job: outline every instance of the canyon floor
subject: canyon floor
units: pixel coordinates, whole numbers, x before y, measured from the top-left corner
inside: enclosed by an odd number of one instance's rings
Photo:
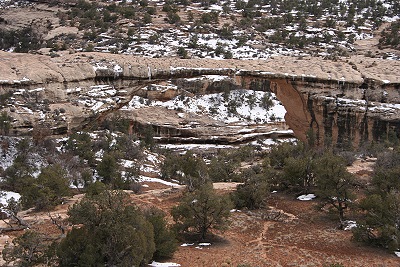
[[[247,211],[233,212],[230,219],[231,223],[227,231],[217,233],[206,242],[211,242],[211,246],[198,247],[196,242],[193,246],[181,246],[170,261],[178,263],[182,266],[237,266],[241,264],[248,266],[328,266],[334,263],[339,263],[345,266],[399,266],[400,259],[386,251],[361,245],[352,241],[352,231],[337,230],[337,219],[333,216],[322,213],[315,209],[316,201],[300,201],[291,196],[276,192],[269,201],[270,210],[263,210],[252,212]],[[176,204],[180,197],[181,192],[177,191],[170,193],[170,188],[160,192],[158,191],[154,194],[143,194],[144,198],[139,196],[141,202],[152,203],[167,209]],[[273,219],[262,219],[269,216],[272,211],[275,215],[280,214]],[[231,187],[219,187],[222,193],[229,191]]]
[[[304,1],[263,1],[279,3],[276,8],[266,5],[255,5],[255,1],[218,1],[220,5],[204,5],[191,0],[189,5],[176,5],[173,12],[167,12],[167,1],[122,1],[120,10],[106,7],[115,5],[114,1],[92,1],[85,8],[94,15],[90,19],[76,8],[74,1],[34,1],[17,1],[0,0],[0,29],[18,34],[20,29],[29,29],[37,38],[37,42],[28,42],[26,49],[32,53],[16,53],[17,42],[0,48],[0,98],[0,113],[9,114],[12,131],[18,134],[29,134],[37,125],[39,130],[51,128],[55,134],[65,134],[91,127],[98,119],[113,114],[124,114],[131,122],[152,123],[160,130],[190,128],[191,137],[200,135],[206,141],[213,140],[216,136],[231,143],[245,140],[244,136],[272,133],[267,137],[277,137],[277,130],[292,130],[303,134],[315,121],[315,114],[309,116],[309,96],[320,94],[320,103],[336,97],[336,107],[363,118],[369,111],[374,117],[382,116],[384,122],[398,122],[400,118],[400,56],[399,47],[379,46],[383,31],[389,32],[391,24],[399,19],[395,0],[363,1],[380,3],[379,7],[362,7],[362,1],[340,1],[336,7],[334,1],[320,0],[314,7],[327,5],[329,12],[309,11],[297,4]],[[335,215],[315,209],[319,199],[299,202],[294,195],[276,191],[268,200],[268,208],[256,211],[232,211],[229,228],[223,232],[216,232],[206,241],[210,246],[200,246],[196,241],[192,245],[180,246],[170,261],[183,267],[330,266],[337,263],[347,267],[358,266],[384,267],[400,266],[400,258],[386,250],[369,247],[353,241],[351,231],[338,230],[338,219]],[[239,85],[245,85],[246,77],[281,82],[285,108],[292,111],[287,120],[264,126],[223,124],[203,115],[201,106],[195,115],[178,109],[150,106],[138,108],[140,101],[130,101],[135,97],[144,102],[157,102],[146,95],[162,95],[165,86],[179,79],[187,79],[183,84],[198,78],[204,80],[199,89],[207,88],[217,76],[224,76]],[[182,197],[183,189],[144,181],[143,193],[130,195],[138,206],[155,206],[169,213]],[[32,228],[52,238],[60,237],[60,230],[52,223],[50,215],[67,227],[67,209],[82,198],[83,194],[77,194],[49,213],[25,211],[20,214]],[[351,169],[362,183],[368,183],[372,162],[357,162]],[[0,234],[0,254],[5,244],[24,232],[15,231]],[[213,186],[223,195],[235,189],[235,183],[220,183]],[[357,13],[351,21],[347,21],[350,9],[357,7]],[[137,12],[132,18],[122,12],[127,7]],[[171,22],[170,14],[178,14],[179,22]],[[322,112],[323,106],[314,101],[316,111]],[[210,21],[208,14],[217,14],[217,21]],[[359,124],[350,124],[349,132],[359,128]],[[317,118],[321,126],[327,120],[321,115]],[[240,7],[240,2],[253,3],[254,6]],[[107,14],[114,16],[114,23],[105,19]],[[286,92],[295,92],[299,100],[295,103],[293,95]],[[177,90],[165,90],[171,93],[171,102]],[[250,19],[246,16],[258,13],[263,14]],[[193,242],[190,240],[180,240],[180,245]],[[0,266],[7,266],[0,255]],[[38,42],[42,43],[36,49],[31,45]],[[102,22],[103,27],[89,25]],[[146,14],[151,22],[143,22]],[[0,227],[8,227],[1,219]],[[378,17],[373,17],[376,11],[381,11]],[[301,18],[306,23],[300,28]],[[304,91],[299,90],[304,81]],[[382,22],[379,28],[375,20]],[[147,90],[158,86],[159,90]],[[344,13],[338,15],[339,7]],[[293,89],[286,84],[295,84]],[[0,43],[4,38],[1,31]],[[349,219],[354,219],[350,212]]]
[[[317,210],[315,206],[318,200],[306,201],[299,201],[293,196],[278,192],[271,195],[268,204],[271,208],[255,211],[236,211],[231,213],[229,229],[222,232],[216,232],[205,241],[212,244],[208,246],[199,246],[199,243],[195,242],[186,246],[180,246],[170,262],[178,263],[182,266],[249,266],[329,266],[334,263],[346,266],[400,266],[400,259],[384,250],[365,246],[352,241],[352,232],[338,229],[338,221],[336,217]],[[181,198],[183,188],[176,188],[156,183],[145,183],[148,185],[141,194],[131,194],[133,201],[140,206],[155,206],[165,211],[169,211]],[[25,220],[32,223],[32,228],[39,230],[49,236],[56,236],[61,233],[50,221],[48,213],[27,212],[23,216]],[[51,216],[65,218],[68,207],[80,199],[82,195],[78,194],[51,212]],[[235,188],[235,184],[229,183],[218,183],[213,186],[222,194],[227,193]],[[0,241],[2,247],[14,236],[18,236],[22,232],[13,232],[8,236],[3,235]],[[187,244],[193,242],[189,240],[181,240],[179,244]],[[355,170],[362,172],[357,166]]]

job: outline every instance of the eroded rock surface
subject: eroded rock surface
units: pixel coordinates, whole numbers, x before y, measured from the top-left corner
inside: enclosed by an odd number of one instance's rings
[[[172,58],[146,58],[123,55],[92,53],[63,54],[59,57],[52,58],[47,56],[0,52],[0,94],[7,95],[11,99],[2,106],[14,119],[13,130],[14,134],[25,133],[38,124],[50,125],[54,133],[65,133],[70,130],[82,128],[94,121],[119,109],[128,103],[135,94],[155,99],[166,100],[182,93],[182,91],[166,90],[162,92],[150,93],[142,88],[149,84],[159,84],[172,79],[179,88],[189,94],[202,94],[218,90],[218,83],[201,82],[196,85],[181,79],[207,75],[224,75],[232,80],[228,88],[240,87],[250,89],[274,92],[287,110],[285,120],[298,138],[306,141],[306,134],[311,128],[317,143],[321,144],[329,142],[345,145],[357,145],[365,140],[386,138],[390,131],[396,133],[400,131],[399,112],[400,61],[375,59],[361,57],[347,58],[337,61],[324,60],[320,58],[301,58],[279,57],[261,61],[193,59],[188,60]],[[137,112],[128,115],[136,121],[150,121]]]

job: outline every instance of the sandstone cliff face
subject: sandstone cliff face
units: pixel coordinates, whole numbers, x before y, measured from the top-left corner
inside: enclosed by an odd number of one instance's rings
[[[93,53],[67,55],[57,58],[42,56],[0,52],[0,95],[8,95],[18,100],[15,104],[2,106],[3,110],[10,112],[15,121],[13,130],[17,134],[27,132],[37,124],[49,124],[54,133],[63,133],[69,130],[81,128],[102,116],[114,112],[127,103],[135,95],[145,96],[149,99],[167,100],[180,94],[202,94],[242,88],[274,92],[287,110],[285,120],[300,140],[307,140],[307,133],[315,135],[315,142],[320,145],[332,143],[341,146],[356,146],[365,141],[384,139],[391,133],[400,134],[400,110],[397,105],[400,101],[400,62],[355,58],[340,62],[334,62],[312,58],[297,59],[284,57],[263,61],[250,61],[228,60],[218,61],[198,59],[189,60],[140,58],[129,56]],[[150,83],[159,84],[172,79],[177,85],[179,90],[150,91],[142,88]],[[200,75],[223,75],[227,78],[212,82],[207,79],[193,80],[180,78],[196,77]],[[29,104],[28,108],[18,101]]]
[[[265,75],[252,73],[252,75],[237,76],[237,83],[251,89],[258,88],[262,90],[272,90],[287,109],[285,118],[286,122],[291,128],[299,139],[305,141],[312,137],[317,145],[333,145],[346,148],[357,147],[365,142],[391,139],[392,135],[400,136],[399,90],[400,84],[372,79],[365,79],[361,82],[347,82],[343,79],[337,80],[328,80],[315,77],[275,77],[271,74]]]

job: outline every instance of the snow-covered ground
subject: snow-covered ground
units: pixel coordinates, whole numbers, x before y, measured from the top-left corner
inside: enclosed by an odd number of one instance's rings
[[[234,148],[234,146],[229,145],[225,145],[205,144],[159,144],[159,147],[176,151],[180,151],[197,150],[219,149],[223,149]]]
[[[373,37],[372,33],[376,26],[371,14],[379,15],[382,21],[394,21],[399,19],[398,14],[393,13],[393,0],[374,1],[374,5],[355,12],[353,21],[357,23],[349,25],[346,19],[349,15],[350,5],[355,4],[345,0],[340,3],[341,14],[334,14],[329,12],[339,7],[332,7],[321,10],[320,18],[314,18],[314,14],[309,14],[306,27],[301,27],[297,14],[305,12],[296,10],[297,5],[291,5],[292,9],[290,13],[294,22],[286,21],[279,27],[270,26],[262,30],[258,28],[260,23],[257,18],[253,18],[254,24],[248,25],[245,31],[233,21],[226,20],[227,34],[222,36],[221,32],[224,28],[212,23],[204,23],[208,26],[206,34],[203,29],[204,25],[186,21],[179,27],[172,26],[167,29],[160,30],[151,23],[147,24],[136,32],[131,38],[128,48],[119,49],[119,53],[141,55],[151,57],[160,57],[177,56],[179,48],[184,48],[190,58],[212,58],[216,59],[233,58],[249,60],[256,59],[267,59],[271,57],[282,55],[291,56],[301,56],[313,54],[324,56],[332,55],[332,50],[342,50],[350,52],[354,51],[354,40],[369,39]],[[243,9],[236,6],[238,1],[226,1],[222,0],[216,5],[207,6],[193,5],[181,9],[181,12],[208,13],[215,12],[224,17],[223,5],[229,6],[228,14],[240,21]],[[275,14],[271,5],[257,6],[254,7],[266,18],[280,18],[286,16],[289,10],[283,9],[281,14]],[[115,50],[117,46],[113,44],[108,44],[103,46],[99,46],[97,50],[109,52]],[[111,39],[105,32],[104,38],[100,43],[107,43]],[[334,25],[326,25],[326,20],[335,20]],[[274,4],[279,8],[284,5],[279,1]],[[153,1],[158,5],[163,5],[162,1]],[[322,3],[312,3],[318,7]],[[379,13],[374,12],[378,5]],[[306,45],[298,45],[301,41]]]
[[[160,183],[168,186],[175,187],[180,187],[182,186],[176,183],[166,181],[159,178],[153,178],[140,175],[139,182],[149,182]]]
[[[346,231],[352,230],[353,228],[357,227],[357,225],[356,221],[348,220],[347,220],[343,222],[344,228],[342,228]]]
[[[96,35],[96,40],[91,40],[95,51],[110,53],[119,53],[139,55],[150,57],[161,57],[178,56],[180,49],[185,49],[187,58],[212,58],[216,59],[233,58],[249,60],[256,59],[267,59],[278,55],[297,56],[311,55],[329,56],[339,51],[353,52],[355,48],[354,40],[371,39],[374,32],[381,22],[391,22],[399,19],[398,9],[395,4],[397,0],[376,0],[368,1],[369,6],[365,6],[365,1],[329,1],[325,0],[315,1],[294,1],[288,5],[286,1],[263,2],[260,6],[251,1],[222,0],[215,4],[209,5],[197,2],[191,3],[187,6],[175,2],[180,18],[180,23],[160,24],[160,20],[167,22],[168,18],[167,13],[161,10],[166,2],[162,0],[147,1],[150,7],[158,9],[151,16],[152,22],[143,23],[142,18],[144,14],[139,6],[136,18],[119,23],[121,31],[113,26]],[[0,9],[33,4],[27,1],[0,0]],[[203,19],[203,15],[211,14],[217,18],[209,22]],[[132,1],[114,1],[114,3],[128,2],[136,7],[139,3]],[[115,67],[116,75],[121,75],[122,68]],[[104,66],[100,64],[95,66],[95,70],[101,70]],[[78,51],[82,51],[85,47],[72,47]],[[126,32],[127,27],[131,27],[131,32]],[[189,12],[193,15],[193,19],[189,19]],[[86,29],[88,34],[94,29]],[[139,23],[141,27],[132,27]],[[310,4],[314,8],[306,8]],[[99,7],[99,12],[104,8]]]
[[[283,105],[278,101],[273,93],[241,89],[232,91],[225,93],[218,93],[203,95],[198,95],[191,97],[182,95],[178,96],[171,100],[163,102],[161,101],[149,101],[139,96],[134,96],[127,106],[124,107],[125,110],[137,109],[148,106],[159,106],[181,111],[180,116],[184,117],[186,113],[193,113],[210,116],[214,119],[227,123],[245,122],[249,124],[267,123],[272,122],[283,121],[286,111]],[[218,76],[212,78],[217,79]],[[158,85],[152,85],[153,87]],[[171,85],[169,88],[173,88]]]
[[[298,200],[305,201],[309,201],[315,198],[316,197],[315,194],[308,194],[306,195],[301,195],[297,197]]]
[[[153,262],[148,265],[148,266],[157,267],[177,267],[181,266],[180,264],[169,262],[164,263],[153,261]]]
[[[202,58],[223,59],[229,57],[248,60],[259,59],[267,59],[274,56],[284,55],[289,56],[305,56],[309,54],[297,49],[292,49],[277,45],[271,45],[262,49],[256,48],[258,45],[262,45],[261,41],[249,40],[242,45],[240,40],[234,38],[230,40],[222,38],[215,33],[191,34],[184,30],[176,29],[172,29],[160,33],[154,30],[143,30],[139,32],[140,40],[147,40],[150,36],[159,35],[159,40],[157,44],[151,44],[144,42],[138,43],[135,41],[130,44],[131,46],[128,50],[120,52],[127,54],[143,55],[150,57],[156,57],[161,56],[165,57],[177,55],[177,51],[181,46],[185,48],[192,58]],[[245,31],[234,31],[235,36],[247,36]],[[190,45],[196,39],[196,48],[191,48]],[[226,56],[229,50],[230,56]]]
[[[0,146],[0,167],[4,170],[11,166],[13,162],[17,156],[17,151],[18,153],[16,146],[19,140],[18,138],[5,137],[1,137],[0,141],[3,145]]]

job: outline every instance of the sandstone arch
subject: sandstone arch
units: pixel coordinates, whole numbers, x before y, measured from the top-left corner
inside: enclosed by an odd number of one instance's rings
[[[253,89],[257,85],[259,90],[272,90],[287,109],[286,120],[299,139],[305,140],[307,131],[311,128],[316,135],[317,144],[332,143],[341,146],[357,146],[365,140],[377,140],[386,138],[390,131],[400,135],[400,112],[395,104],[400,103],[400,62],[356,57],[336,62],[315,58],[295,58],[281,57],[265,61],[221,60],[197,59],[183,60],[170,58],[162,59],[143,58],[126,55],[118,55],[95,53],[66,54],[57,58],[51,58],[46,56],[0,52],[0,95],[23,87],[28,91],[40,87],[46,88],[40,95],[55,103],[62,103],[69,109],[71,115],[69,126],[73,128],[88,124],[103,114],[91,114],[70,105],[79,92],[71,94],[67,92],[67,88],[89,87],[101,83],[111,83],[120,91],[126,91],[112,109],[106,112],[111,112],[127,102],[133,94],[140,94],[140,86],[150,83],[158,83],[166,80],[205,75],[226,75],[233,78],[238,86]],[[26,116],[20,119],[28,123],[20,129],[31,127],[37,118],[26,120]],[[383,67],[390,63],[391,69]]]

